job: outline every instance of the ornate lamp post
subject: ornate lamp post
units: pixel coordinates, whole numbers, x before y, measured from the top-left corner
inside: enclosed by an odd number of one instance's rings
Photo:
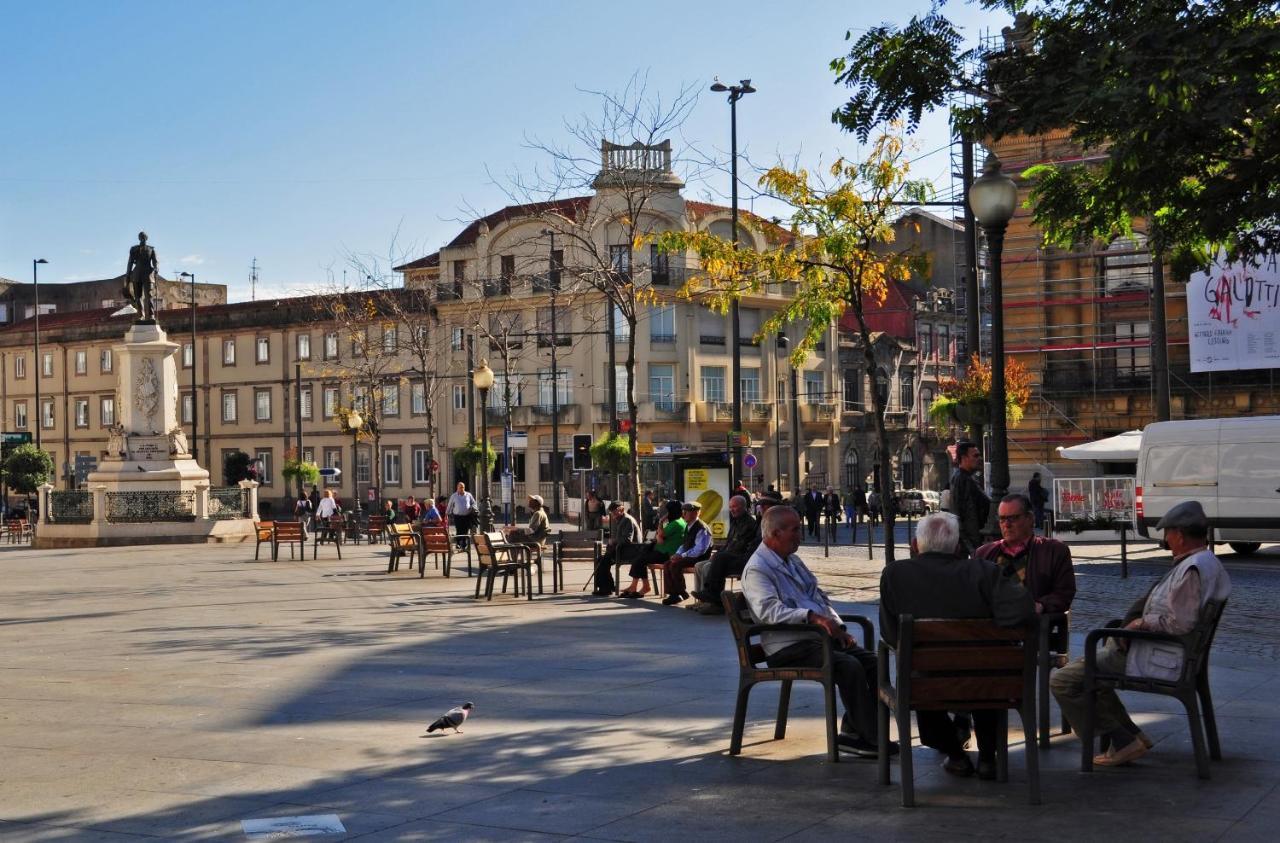
[[[353,409],[346,414],[345,418],[347,430],[353,435],[352,458],[352,476],[354,504],[354,511],[357,518],[361,517],[362,509],[358,484],[358,445],[360,432],[365,422],[359,412]]]
[[[1006,392],[1005,375],[1001,260],[1006,229],[1017,208],[1018,190],[1014,181],[1002,172],[999,158],[992,153],[986,160],[982,175],[971,185],[968,195],[969,204],[984,232],[989,251],[992,323],[991,352],[990,430],[991,434],[991,483],[993,500],[997,502],[1007,494],[1010,482],[1006,420]],[[996,519],[997,506],[992,505],[988,533],[998,534]]]
[[[490,497],[490,481],[487,456],[489,449],[489,443],[487,419],[487,399],[494,382],[494,372],[487,364],[487,360],[482,359],[479,366],[474,370],[473,382],[480,395],[480,413],[482,429],[480,446],[480,470],[482,478],[480,510],[481,531],[488,532],[493,530],[493,515]]]

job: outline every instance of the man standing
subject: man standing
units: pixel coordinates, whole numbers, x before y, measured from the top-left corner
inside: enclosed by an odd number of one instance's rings
[[[690,608],[706,615],[724,614],[720,596],[728,576],[740,577],[743,569],[760,542],[759,526],[748,509],[748,501],[744,496],[736,495],[729,500],[730,526],[724,546],[709,559],[695,564],[695,589],[692,594],[696,601]],[[778,501],[762,496],[759,504],[766,509]]]
[[[671,556],[664,568],[664,585],[667,595],[662,601],[663,605],[674,605],[689,597],[685,584],[683,571],[710,557],[712,541],[710,529],[700,518],[701,503],[694,501],[686,501],[682,507],[682,518],[686,525],[683,541],[678,552]]]
[[[959,518],[961,546],[962,552],[972,554],[982,543],[982,531],[988,518],[991,501],[982,488],[976,475],[981,466],[981,457],[976,443],[961,440],[956,447],[956,468],[951,477],[949,486],[950,496],[950,511]]]
[[[1037,613],[1059,613],[1069,610],[1076,591],[1076,585],[1070,549],[1058,540],[1035,535],[1031,501],[1020,493],[1004,496],[998,507],[998,517],[1002,540],[980,546],[974,554],[978,558],[991,561],[999,566],[1012,568],[1033,599]]]
[[[1173,556],[1174,564],[1145,597],[1136,602],[1124,619],[1124,628],[1184,636],[1195,628],[1201,610],[1209,600],[1224,601],[1231,593],[1231,583],[1226,571],[1207,545],[1209,521],[1199,501],[1186,501],[1171,508],[1157,524]],[[1155,641],[1127,641],[1109,638],[1098,651],[1096,665],[1099,673],[1117,673],[1168,681],[1176,680],[1182,673],[1183,648],[1177,644]],[[1094,763],[1101,766],[1125,765],[1146,753],[1151,746],[1132,723],[1114,687],[1097,688],[1095,734],[1111,739],[1108,751],[1094,757]],[[1085,660],[1081,658],[1054,673],[1049,684],[1065,718],[1077,732],[1087,713],[1084,686]]]
[[[829,524],[839,522],[842,510],[841,499],[838,493],[834,491],[833,487],[828,486],[823,497],[823,514]]]
[[[463,547],[469,546],[470,533],[474,525],[477,511],[475,498],[467,491],[464,482],[458,482],[455,493],[449,497],[446,514],[455,526],[455,533]]]
[[[888,564],[881,576],[880,630],[883,640],[897,647],[901,615],[933,619],[994,618],[1000,626],[1019,626],[1035,616],[1035,606],[1029,594],[1019,583],[1012,568],[1000,569],[987,560],[958,558],[955,551],[959,540],[959,520],[950,513],[934,513],[921,519],[916,532],[917,556]],[[976,771],[950,718],[945,711],[916,711],[922,743],[947,755],[943,768],[950,774],[968,777]],[[996,779],[998,712],[978,710],[972,713],[978,744],[979,759],[976,772],[981,779]]]
[[[641,534],[640,528],[635,519],[627,511],[627,503],[615,499],[609,506],[607,511],[610,522],[610,530],[607,548],[595,564],[594,587],[592,595],[598,597],[610,596],[616,587],[612,572],[615,564],[634,559],[640,548]]]
[[[1045,516],[1045,504],[1048,500],[1048,496],[1043,487],[1040,472],[1036,471],[1028,484],[1028,495],[1034,516],[1034,528],[1039,529],[1044,528]]]
[[[803,526],[797,513],[789,507],[775,506],[764,515],[761,525],[763,540],[745,567],[741,586],[754,620],[762,624],[811,624],[832,638],[834,679],[845,709],[839,741],[840,747],[863,757],[878,757],[876,711],[876,655],[857,646],[825,593],[818,586],[816,578],[795,554],[801,543]],[[760,639],[769,667],[810,667],[822,664],[824,647],[808,637],[786,632],[765,632]],[[897,752],[897,743],[890,743],[890,754]]]
[[[818,537],[818,530],[819,517],[822,507],[822,496],[811,483],[804,497],[804,513],[808,528],[809,537]]]

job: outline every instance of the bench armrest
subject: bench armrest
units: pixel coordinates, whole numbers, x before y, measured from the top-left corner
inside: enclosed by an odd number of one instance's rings
[[[867,617],[859,615],[841,615],[841,622],[847,626],[852,623],[861,629],[863,642],[862,647],[870,652],[874,648],[875,632],[873,623]]]

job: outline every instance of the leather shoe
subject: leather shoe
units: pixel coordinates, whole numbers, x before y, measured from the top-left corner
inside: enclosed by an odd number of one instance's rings
[[[997,779],[997,766],[995,761],[991,759],[980,759],[977,766],[977,777],[981,780],[992,781]]]
[[[711,603],[715,602],[714,598],[706,592],[697,590],[694,590],[689,593],[696,601],[704,603]]]
[[[662,600],[662,604],[668,606],[673,606],[683,601],[687,595],[681,594],[670,594]]]
[[[854,734],[840,733],[837,738],[838,749],[863,758],[879,758],[878,743],[867,740],[860,735]],[[890,741],[888,753],[891,757],[899,753],[898,743]]]
[[[952,757],[948,757],[942,766],[945,772],[952,775],[960,777],[969,777],[973,776],[975,771],[973,764],[967,754],[962,754]]]

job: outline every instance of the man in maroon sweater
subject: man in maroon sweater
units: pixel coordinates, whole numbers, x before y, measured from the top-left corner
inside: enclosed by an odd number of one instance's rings
[[[1000,501],[998,514],[1002,540],[981,545],[974,553],[975,557],[995,562],[999,566],[1012,566],[1023,585],[1035,601],[1037,613],[1060,613],[1069,609],[1076,592],[1075,576],[1069,547],[1058,540],[1035,535],[1033,509],[1030,500],[1022,494],[1009,494]]]

